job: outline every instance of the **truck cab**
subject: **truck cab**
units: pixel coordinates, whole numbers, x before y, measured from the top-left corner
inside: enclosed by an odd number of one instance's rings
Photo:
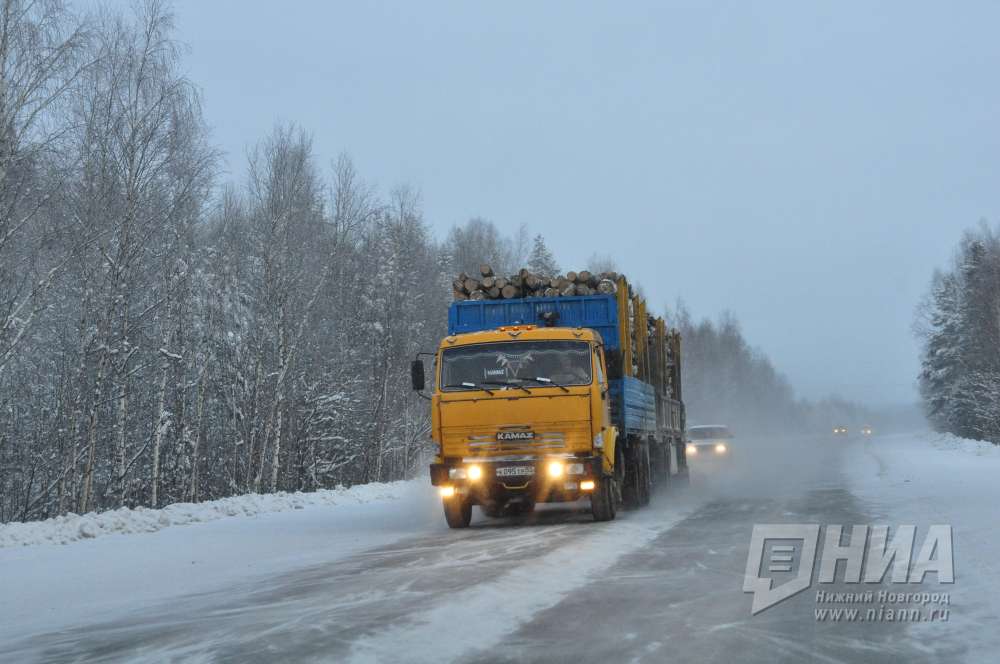
[[[441,488],[443,496],[463,505],[448,520],[464,522],[472,504],[479,504],[486,514],[498,516],[506,511],[530,511],[536,502],[566,502],[590,495],[600,486],[602,475],[612,473],[617,431],[611,420],[606,365],[599,334],[589,329],[514,325],[493,330],[448,336],[441,342],[436,361],[436,389],[432,397],[432,436],[441,451],[431,468],[432,484]]]

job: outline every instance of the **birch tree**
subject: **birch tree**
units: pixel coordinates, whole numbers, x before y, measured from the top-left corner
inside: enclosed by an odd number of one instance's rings
[[[0,376],[36,322],[48,292],[68,259],[66,255],[42,256],[42,247],[46,232],[34,223],[50,199],[62,186],[66,174],[74,165],[60,158],[68,128],[61,113],[74,83],[89,64],[85,51],[90,34],[88,24],[75,16],[58,0],[1,0],[0,5]]]

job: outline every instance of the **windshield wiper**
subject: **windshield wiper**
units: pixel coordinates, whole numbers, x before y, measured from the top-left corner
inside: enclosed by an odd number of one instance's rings
[[[480,389],[486,392],[491,395],[495,394],[493,391],[487,388],[482,385],[471,382],[464,381],[456,384],[451,384],[443,385],[441,389],[456,388],[465,388]],[[492,380],[490,383],[492,384]]]
[[[554,381],[546,377],[539,376],[537,377],[527,377],[527,379],[532,380],[538,383],[545,385],[552,385],[560,388],[565,392],[570,392],[570,390],[564,385]]]
[[[505,387],[514,387],[523,390],[529,394],[531,394],[531,390],[519,383],[515,383],[510,381],[484,381],[487,383],[493,385],[497,385]]]

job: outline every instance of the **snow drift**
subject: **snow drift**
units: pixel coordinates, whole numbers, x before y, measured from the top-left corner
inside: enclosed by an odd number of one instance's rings
[[[374,483],[303,493],[250,494],[197,503],[175,503],[160,509],[138,508],[122,508],[104,512],[79,515],[71,513],[42,521],[0,525],[0,548],[44,544],[64,544],[111,534],[150,533],[172,526],[200,523],[236,516],[251,516],[302,509],[315,506],[352,505],[399,500],[414,482],[427,483],[422,479],[387,483]]]

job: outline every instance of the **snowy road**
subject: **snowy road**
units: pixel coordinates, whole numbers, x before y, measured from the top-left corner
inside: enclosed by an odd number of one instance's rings
[[[978,516],[930,492],[937,457],[967,459],[973,451],[931,449],[926,441],[887,437],[869,442],[832,440],[747,441],[737,449],[739,463],[724,475],[695,476],[690,491],[658,495],[653,506],[606,524],[593,524],[586,512],[547,509],[530,518],[476,521],[468,531],[449,531],[430,512],[432,496],[391,505],[396,527],[354,539],[354,545],[273,566],[268,574],[246,574],[167,597],[107,608],[87,620],[71,613],[45,627],[25,619],[16,634],[0,630],[0,657],[12,661],[355,661],[359,662],[432,661],[726,661],[773,662],[978,661],[998,645],[996,614],[988,588],[997,589],[993,563],[997,539],[982,533],[972,538]],[[956,583],[944,589],[956,597],[950,621],[942,624],[856,623],[817,621],[815,591],[806,591],[753,617],[742,586],[751,529],[755,523],[887,524],[912,523],[918,526],[956,521]],[[925,460],[901,455],[916,443],[929,449]],[[918,496],[926,495],[937,511],[924,517]],[[361,526],[330,520],[331,527],[356,534]],[[75,543],[45,554],[72,556]],[[1000,456],[987,454],[984,462],[996,469]],[[942,590],[933,578],[918,589]],[[386,519],[386,512],[373,509],[368,517]],[[65,599],[86,606],[86,597],[72,596]],[[118,560],[126,575],[134,561]],[[973,479],[990,485],[989,473]],[[851,589],[835,583],[826,590]],[[219,529],[209,524],[189,528]]]

